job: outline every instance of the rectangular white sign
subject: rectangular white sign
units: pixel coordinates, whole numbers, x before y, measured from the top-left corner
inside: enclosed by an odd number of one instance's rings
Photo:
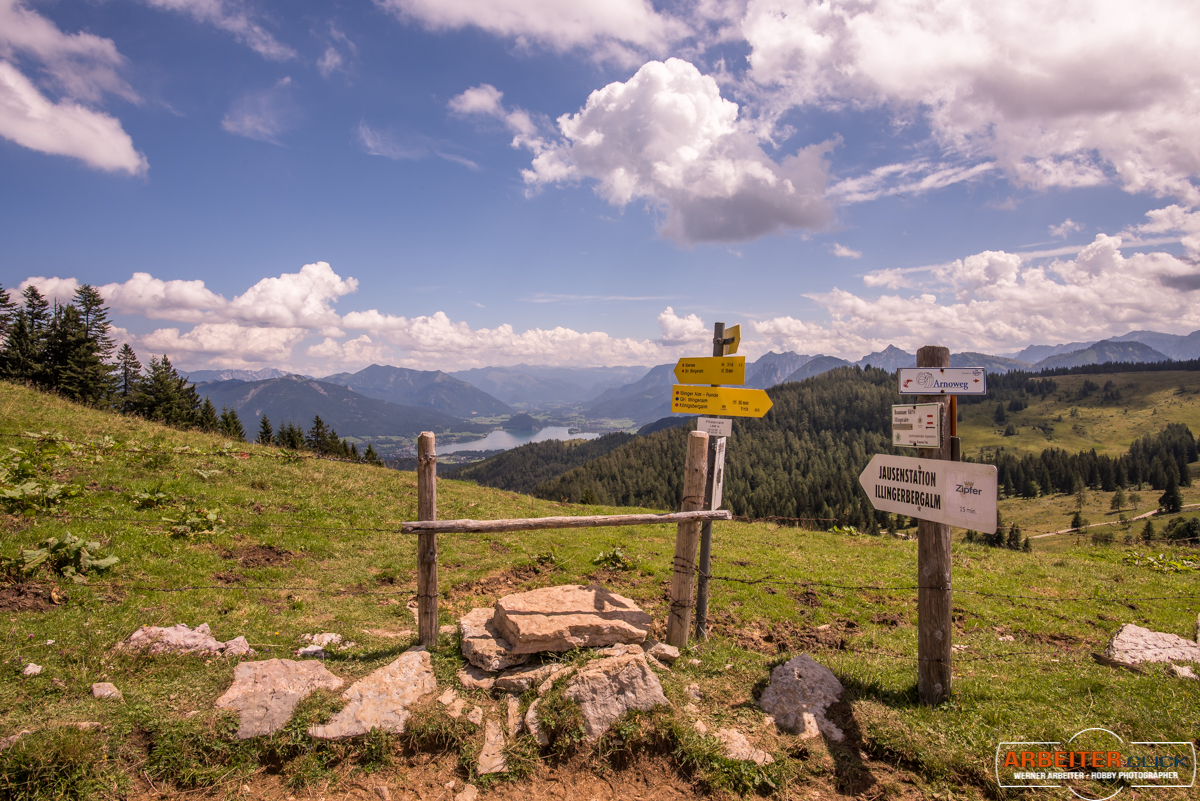
[[[732,428],[732,420],[728,419],[704,417],[699,417],[697,420],[697,431],[708,433],[710,437],[727,437],[731,436]]]
[[[893,445],[904,447],[917,447],[936,448],[941,446],[941,416],[939,403],[911,405],[892,405],[892,416]]]
[[[710,448],[709,479],[711,483],[711,503],[707,508],[713,511],[720,508],[723,501],[724,466],[727,441],[725,437],[718,437],[715,441],[715,447]]]
[[[997,494],[997,471],[995,465],[920,459],[910,457],[876,454],[858,479],[875,509],[956,526],[984,533],[993,533],[996,528]]]
[[[976,367],[963,368],[899,368],[898,373],[899,393],[903,395],[907,394],[926,395],[987,395],[985,369]]]

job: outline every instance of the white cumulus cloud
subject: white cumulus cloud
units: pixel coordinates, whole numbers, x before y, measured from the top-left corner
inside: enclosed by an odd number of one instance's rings
[[[853,359],[891,343],[909,351],[926,344],[943,344],[955,350],[1002,352],[1038,343],[1102,339],[1140,328],[1185,334],[1200,327],[1200,305],[1195,292],[1200,289],[1200,271],[1195,264],[1162,252],[1121,254],[1121,237],[1100,234],[1073,259],[1036,264],[1019,254],[988,251],[924,270],[926,278],[918,282],[902,274],[880,274],[876,282],[867,285],[916,286],[916,293],[864,297],[839,288],[808,296],[827,311],[828,320],[805,321],[786,316],[755,323],[755,333],[779,347],[810,353],[821,351]]]
[[[41,295],[52,304],[65,304],[71,302],[76,291],[81,284],[74,278],[66,278],[33,276],[28,278],[20,283],[18,289],[23,291],[30,285],[34,286]],[[14,293],[11,298],[15,301],[19,300]]]
[[[214,358],[214,363],[230,366],[271,361],[280,362],[290,358],[293,347],[309,333],[303,328],[276,328],[241,325],[237,323],[203,323],[182,334],[178,328],[158,329],[140,338],[140,344],[156,352]]]
[[[1078,0],[1050,3],[1026,0],[998,3],[988,0],[883,2],[878,0],[749,0],[741,29],[750,47],[750,80],[777,115],[792,107],[889,109],[902,125],[922,116],[943,152],[981,163],[994,162],[1016,181],[1035,188],[1086,186],[1115,181],[1130,191],[1149,191],[1195,203],[1200,197],[1195,181],[1200,169],[1200,142],[1193,125],[1200,112],[1200,4],[1177,0],[1147,0],[1138,4]]]
[[[116,118],[92,107],[106,94],[113,94],[135,103],[140,98],[119,74],[127,62],[111,40],[86,33],[68,34],[18,0],[0,0],[0,136],[38,152],[77,158],[95,169],[139,175],[145,172],[148,164]],[[19,65],[37,62],[40,86]]]
[[[677,18],[658,12],[648,0],[480,0],[376,0],[376,4],[390,11],[403,20],[417,21],[434,30],[477,27],[494,35],[515,39],[519,45],[539,45],[560,51],[576,48],[586,49],[598,57],[628,61],[635,52],[657,52],[688,33],[688,26]]]
[[[523,177],[530,187],[579,180],[595,180],[597,193],[615,207],[640,199],[664,213],[660,233],[681,243],[742,241],[789,228],[821,228],[831,220],[832,212],[825,199],[826,167],[824,158],[831,144],[810,145],[776,163],[765,153],[756,137],[739,118],[739,105],[722,97],[717,82],[686,61],[646,62],[628,82],[615,82],[592,93],[581,111],[558,118],[562,138],[541,148]]]

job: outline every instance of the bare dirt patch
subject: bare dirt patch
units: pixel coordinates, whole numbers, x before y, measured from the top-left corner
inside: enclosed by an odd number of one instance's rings
[[[228,559],[234,559],[244,568],[254,568],[279,566],[288,564],[294,555],[292,552],[272,546],[250,545],[248,546],[240,546],[225,552],[224,556]]]
[[[846,646],[845,637],[858,627],[851,620],[832,624],[825,628],[819,628],[801,624],[789,620],[775,621],[757,621],[747,623],[729,612],[718,612],[714,615],[710,612],[713,632],[736,642],[739,647],[765,654],[773,654],[815,649],[843,650]]]
[[[19,611],[45,611],[53,605],[50,599],[50,589],[41,585],[27,584],[0,585],[0,611],[6,612]]]
[[[446,593],[450,601],[470,597],[499,597],[513,592],[542,573],[538,565],[528,564],[507,569],[499,573],[454,586]]]
[[[214,580],[226,585],[241,583],[245,577],[235,571],[221,571],[213,574]]]

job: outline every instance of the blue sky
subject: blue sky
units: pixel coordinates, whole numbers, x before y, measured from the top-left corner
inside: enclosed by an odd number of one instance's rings
[[[141,353],[166,352],[185,368],[278,366],[320,374],[380,363],[446,369],[505,363],[652,364],[703,351],[712,321],[742,322],[748,355],[783,349],[856,358],[891,343],[910,350],[929,342],[1002,354],[1031,344],[1102,338],[1142,327],[1184,334],[1200,327],[1194,294],[1200,286],[1200,139],[1193,130],[1200,111],[1200,11],[1193,2],[1014,4],[1006,14],[983,2],[815,3],[792,0],[651,3],[644,0],[348,0],[326,3],[213,0],[0,1],[0,285],[65,295],[83,281],[103,288],[123,337]]]

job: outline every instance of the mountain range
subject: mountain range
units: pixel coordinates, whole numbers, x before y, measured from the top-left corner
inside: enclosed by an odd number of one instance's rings
[[[321,381],[344,386],[363,396],[397,404],[430,408],[461,418],[512,414],[513,410],[510,406],[471,384],[440,371],[423,371],[373,364],[356,373],[340,373],[324,377]]]
[[[275,424],[291,421],[307,427],[317,413],[344,436],[409,436],[422,430],[473,430],[471,418],[511,415],[517,410],[568,408],[591,419],[630,420],[641,426],[669,416],[669,387],[675,382],[673,362],[648,368],[633,366],[583,368],[524,365],[477,368],[453,372],[423,371],[375,364],[353,373],[337,373],[318,380],[270,368],[259,370],[200,370],[186,374],[215,405],[237,409],[249,433],[264,412]],[[984,367],[991,372],[1069,367],[1108,362],[1152,362],[1200,358],[1200,330],[1184,336],[1148,331],[1135,331],[1103,341],[1030,346],[1007,356],[962,351],[951,355],[951,365]],[[842,365],[872,366],[892,372],[900,367],[915,366],[915,355],[891,345],[853,362],[829,355],[768,352],[746,367],[746,387],[763,389],[816,376]]]
[[[453,416],[434,409],[398,404],[363,396],[340,385],[294,375],[257,381],[227,380],[195,385],[199,394],[209,398],[218,409],[227,407],[236,410],[250,439],[255,438],[262,416],[266,415],[275,428],[288,421],[307,429],[311,426],[314,416],[318,415],[342,437],[369,438],[383,436],[410,437],[427,430],[438,432],[467,429],[468,425]]]

